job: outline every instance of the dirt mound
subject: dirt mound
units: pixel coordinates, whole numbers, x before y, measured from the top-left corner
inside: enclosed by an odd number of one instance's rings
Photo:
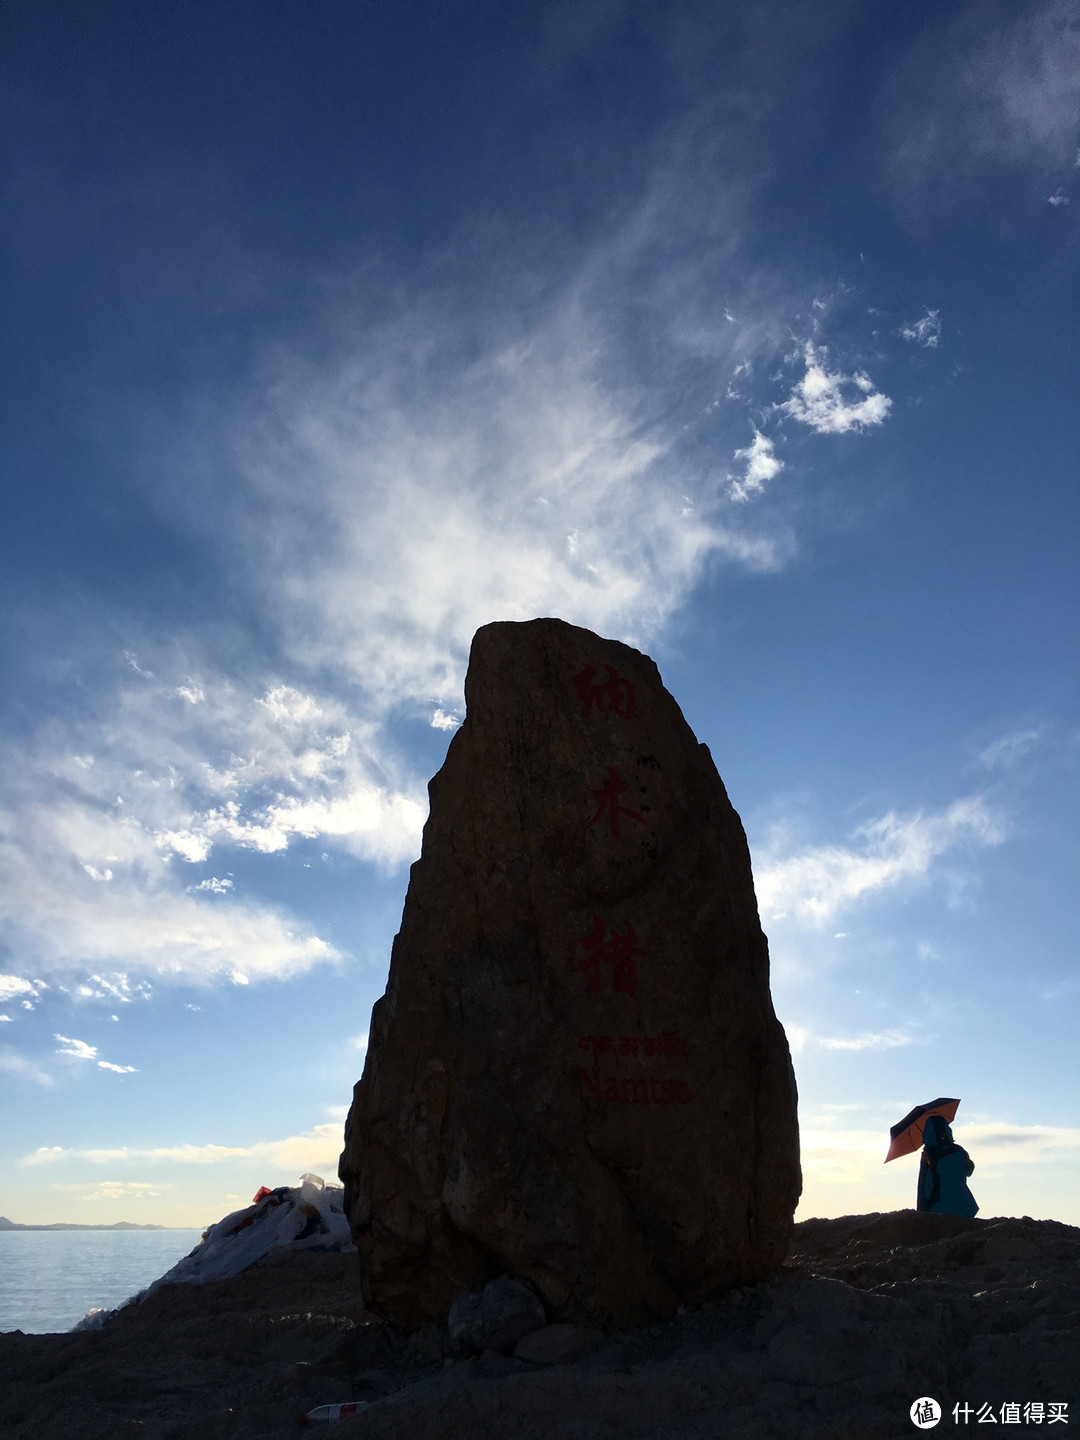
[[[943,1426],[954,1428],[953,1405],[971,1406],[969,1422],[987,1405],[1002,1424],[1002,1406],[1041,1406],[1045,1423],[1055,1404],[1076,1424],[1080,1287],[1080,1230],[1055,1222],[1012,1218],[971,1220],[905,1212],[802,1222],[781,1275],[642,1331],[617,1333],[574,1364],[539,1365],[493,1353],[456,1354],[447,1330],[432,1326],[409,1338],[362,1312],[355,1255],[294,1254],[267,1258],[234,1278],[201,1286],[170,1286],[121,1311],[100,1331],[46,1336],[0,1335],[0,1433],[12,1440],[253,1440],[297,1435],[299,1415],[318,1404],[363,1400],[370,1405],[343,1428],[358,1440],[455,1440],[482,1435],[497,1440],[744,1440],[884,1440],[915,1433],[907,1414],[917,1396],[934,1396],[944,1410]]]

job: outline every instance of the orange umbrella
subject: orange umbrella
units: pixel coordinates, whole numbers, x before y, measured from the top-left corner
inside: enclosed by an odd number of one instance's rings
[[[942,1116],[949,1124],[954,1119],[960,1100],[951,1098],[939,1098],[934,1101],[916,1107],[899,1122],[890,1128],[891,1143],[884,1163],[920,1149],[923,1143],[923,1129],[928,1118],[935,1115]]]

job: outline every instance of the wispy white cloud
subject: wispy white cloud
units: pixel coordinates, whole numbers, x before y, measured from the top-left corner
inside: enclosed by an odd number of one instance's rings
[[[806,372],[793,389],[790,398],[777,408],[820,434],[837,434],[881,424],[885,419],[892,405],[891,399],[877,391],[869,377],[861,370],[849,375],[827,370],[823,352],[808,342],[804,352]]]
[[[97,1048],[84,1041],[56,1034],[54,1038],[60,1041],[62,1045],[56,1050],[57,1054],[82,1060],[95,1061],[97,1068],[120,1074],[137,1073],[135,1067],[121,1065],[97,1058]]]
[[[905,1047],[913,1043],[913,1036],[899,1029],[893,1029],[883,1032],[865,1032],[857,1036],[843,1037],[820,1036],[797,1024],[788,1024],[785,1029],[792,1052],[798,1053],[808,1048],[818,1048],[826,1050],[856,1051],[879,1050]]]
[[[1069,198],[1060,187],[1054,193],[1047,198],[1047,203],[1054,207],[1067,206],[1070,202]]]
[[[480,624],[552,614],[641,645],[653,639],[683,604],[708,567],[740,574],[778,570],[796,546],[782,508],[738,504],[763,490],[783,465],[752,417],[768,413],[775,388],[703,417],[725,374],[762,387],[791,342],[786,322],[805,305],[778,277],[763,280],[744,238],[745,184],[720,164],[726,148],[717,136],[705,160],[685,136],[674,164],[658,164],[637,203],[587,246],[558,237],[540,254],[475,229],[405,278],[369,256],[354,274],[320,278],[319,298],[288,339],[272,345],[232,398],[190,402],[199,419],[143,458],[160,506],[224,564],[276,656],[261,678],[238,678],[235,664],[128,636],[122,675],[96,676],[86,714],[54,717],[22,749],[0,756],[0,896],[0,920],[40,974],[91,966],[156,980],[286,976],[339,956],[314,928],[231,884],[229,851],[279,857],[306,839],[388,870],[416,858],[427,807],[424,787],[389,738],[403,713],[448,733],[459,721],[467,646]],[[810,346],[804,375],[782,411],[825,435],[876,426],[890,405],[863,373],[841,374]],[[717,456],[735,454],[746,470],[733,484],[718,476]],[[640,345],[641,315],[649,314],[650,345]],[[701,233],[731,237],[702,249]]]
[[[934,183],[939,198],[947,202],[962,193],[991,165],[1016,167],[1041,178],[1070,169],[1080,130],[1080,23],[1072,0],[1051,0],[1010,13],[1007,8],[989,21],[981,10],[967,9],[923,34],[899,64],[881,99],[880,112],[885,117],[885,140],[893,182],[908,193]]]
[[[224,908],[170,887],[168,872],[137,868],[94,895],[79,885],[77,868],[61,850],[35,866],[29,854],[20,865],[9,865],[8,872],[24,879],[18,911],[5,917],[39,967],[60,973],[95,963],[122,963],[159,979],[198,981],[232,974],[240,960],[255,977],[286,976],[338,957],[333,947],[301,925],[267,907],[254,904],[237,904]]]
[[[331,1177],[336,1176],[338,1160],[343,1146],[343,1129],[340,1123],[328,1122],[313,1127],[308,1131],[273,1141],[257,1142],[252,1146],[254,1156],[279,1170],[300,1173],[306,1169]]]
[[[1055,983],[1041,988],[1038,992],[1040,999],[1046,1002],[1056,1002],[1071,998],[1080,992],[1080,977],[1070,976]]]
[[[240,1159],[257,1161],[284,1171],[300,1173],[303,1168],[334,1173],[343,1141],[342,1124],[335,1120],[317,1125],[304,1132],[269,1141],[254,1141],[246,1145],[188,1144],[154,1147],[67,1148],[59,1146],[42,1146],[22,1158],[19,1163],[25,1169],[82,1161],[93,1165],[154,1164],[208,1166],[222,1164]]]
[[[78,1149],[55,1146],[41,1146],[18,1162],[25,1167],[34,1167],[72,1160],[81,1160],[96,1164],[107,1164],[130,1161],[156,1160],[192,1164],[210,1164],[236,1157],[247,1157],[253,1152],[247,1147],[227,1147],[207,1144],[202,1146],[189,1145],[149,1148],[121,1147]]]
[[[990,770],[1011,768],[1041,742],[1045,734],[1045,727],[1040,726],[1009,733],[1001,737],[979,752],[977,758],[980,764]]]
[[[0,1003],[5,1003],[10,1000],[28,998],[32,1000],[38,998],[41,988],[41,982],[35,982],[20,976],[0,974]]]
[[[939,813],[888,814],[855,830],[850,846],[827,845],[805,848],[794,854],[783,854],[787,842],[782,831],[776,831],[755,860],[756,889],[764,919],[776,921],[791,917],[817,928],[824,925],[850,906],[905,883],[926,882],[936,861],[957,847],[997,846],[1008,834],[1005,820],[982,795],[961,798]]]
[[[989,1152],[988,1159],[991,1163],[1004,1163],[1039,1164],[1055,1158],[1072,1157],[1080,1160],[1080,1128],[1042,1125],[1019,1125],[1006,1122],[989,1122],[963,1126],[964,1141]]]
[[[45,1087],[50,1087],[55,1083],[53,1077],[39,1064],[11,1047],[3,1046],[0,1049],[0,1072],[30,1080]]]
[[[213,876],[205,879],[194,885],[187,887],[190,892],[194,893],[203,891],[215,894],[226,895],[235,887],[232,879]]]
[[[63,1055],[69,1055],[81,1059],[94,1060],[98,1052],[96,1048],[83,1041],[66,1037],[60,1034],[56,1034],[55,1039],[59,1040],[61,1044],[56,1053]]]
[[[738,501],[745,501],[758,492],[783,469],[784,463],[775,456],[773,441],[755,428],[754,438],[750,446],[734,451],[734,459],[746,461],[743,478],[733,481],[730,491],[732,498]]]
[[[912,1043],[912,1037],[898,1030],[891,1030],[883,1033],[866,1032],[861,1035],[853,1037],[820,1037],[817,1042],[820,1048],[834,1050],[850,1050],[855,1051],[889,1049],[907,1046]]]
[[[418,779],[406,787],[392,775],[393,757],[378,745],[374,724],[358,722],[338,701],[279,685],[246,694],[232,683],[203,677],[198,707],[176,698],[175,686],[156,677],[164,661],[115,689],[104,718],[52,722],[31,751],[8,752],[0,811],[0,917],[37,973],[103,966],[74,995],[129,1000],[144,976],[204,980],[240,969],[253,978],[292,974],[338,956],[332,946],[278,908],[233,896],[231,879],[214,875],[187,883],[184,871],[230,846],[271,854],[302,838],[319,836],[375,864],[391,865],[415,857],[427,808]],[[0,998],[39,999],[40,982],[15,975],[0,985]]]
[[[756,182],[726,143],[724,118],[703,116],[661,140],[651,173],[586,243],[569,233],[513,234],[484,221],[451,238],[442,252],[407,277],[368,255],[354,273],[320,277],[319,299],[302,325],[272,351],[246,391],[173,449],[190,523],[214,544],[227,540],[229,563],[279,630],[293,661],[344,673],[375,712],[397,704],[450,715],[459,706],[465,657],[474,631],[491,620],[553,615],[644,645],[659,632],[709,566],[736,572],[776,568],[792,548],[786,524],[750,515],[717,480],[716,454],[735,450],[772,395],[749,395],[751,377],[768,375],[791,343],[788,326],[807,298],[781,275],[764,275],[753,245],[749,198]],[[219,522],[222,465],[237,471],[240,489],[225,526]],[[709,404],[727,375],[737,375],[748,396],[716,411]],[[762,440],[751,455],[751,488],[777,472]]]
[[[927,308],[917,320],[908,325],[901,327],[900,334],[903,339],[925,348],[935,348],[939,345],[942,329],[939,311]]]
[[[103,1200],[138,1200],[162,1197],[169,1187],[150,1182],[128,1181],[102,1181],[92,1185],[73,1185],[64,1189],[86,1201]]]
[[[500,333],[505,321],[491,320],[491,332],[470,335],[474,358],[461,364],[463,335],[423,307],[360,339],[348,359],[326,373],[288,371],[273,391],[273,427],[262,421],[238,442],[260,514],[309,510],[310,526],[283,530],[265,604],[277,613],[294,657],[344,670],[377,706],[436,701],[445,714],[459,703],[467,647],[477,627],[491,620],[553,615],[640,643],[654,635],[685,597],[710,559],[741,569],[769,569],[780,560],[776,539],[723,512],[722,498],[705,476],[688,476],[675,453],[681,429],[658,421],[641,392],[614,382],[615,367],[605,367],[603,324],[584,302],[580,285],[516,336]]]
[[[97,974],[90,975],[85,982],[72,987],[70,993],[78,1000],[108,1000],[113,1003],[130,1004],[137,999],[147,1000],[151,997],[152,987],[145,982],[132,982],[127,974],[114,972],[107,975]]]

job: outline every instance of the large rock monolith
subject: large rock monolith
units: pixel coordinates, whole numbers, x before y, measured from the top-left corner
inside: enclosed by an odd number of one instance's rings
[[[706,746],[699,744],[648,656],[558,619],[485,625],[474,638],[466,683],[467,715],[430,787],[430,813],[393,950],[386,994],[374,1005],[365,1070],[354,1092],[340,1169],[368,1307],[407,1329],[445,1319],[455,1297],[505,1273],[531,1283],[543,1298],[549,1320],[626,1327],[646,1323],[777,1270],[784,1257],[800,1187],[795,1085],[787,1044],[769,997],[767,941],[760,926],[745,835]]]

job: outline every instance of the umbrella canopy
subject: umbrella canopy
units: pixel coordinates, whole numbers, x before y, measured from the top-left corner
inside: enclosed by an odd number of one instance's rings
[[[917,1106],[899,1122],[890,1128],[891,1143],[884,1163],[920,1149],[923,1143],[923,1130],[927,1119],[935,1115],[942,1116],[949,1124],[954,1119],[960,1100],[952,1098],[939,1098],[932,1102]]]

